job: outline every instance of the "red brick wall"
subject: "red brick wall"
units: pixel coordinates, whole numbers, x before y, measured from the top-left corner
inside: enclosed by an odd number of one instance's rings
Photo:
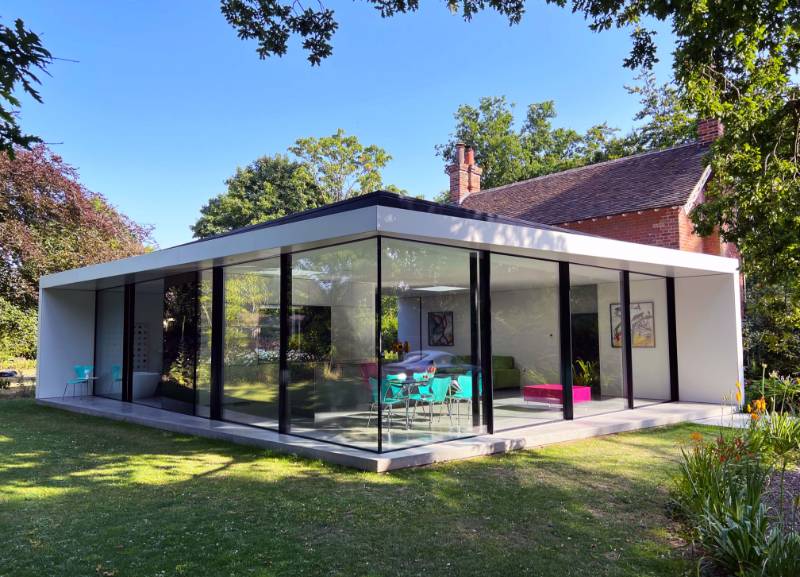
[[[680,244],[680,214],[683,208],[662,208],[637,212],[566,223],[559,225],[565,228],[620,240],[677,249],[683,248]]]
[[[717,233],[704,238],[695,234],[691,220],[682,207],[670,207],[596,218],[582,221],[564,223],[559,226],[569,229],[630,242],[634,242],[693,252],[699,252],[716,255],[738,257],[738,252],[734,246],[723,243]]]

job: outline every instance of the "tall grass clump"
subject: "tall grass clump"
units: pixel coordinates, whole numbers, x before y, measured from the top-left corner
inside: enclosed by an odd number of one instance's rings
[[[797,515],[797,510],[785,511],[784,479],[788,468],[794,464],[800,452],[800,422],[790,414],[767,409],[766,399],[762,396],[750,405],[750,425],[745,429],[722,432],[712,441],[695,432],[690,444],[682,449],[680,465],[673,492],[677,513],[688,529],[689,537],[703,551],[698,567],[741,577],[777,577],[800,576],[800,535],[785,522]],[[780,506],[775,510],[769,509],[764,500],[764,494],[771,481],[776,479],[780,485]],[[737,383],[737,395],[742,394]]]

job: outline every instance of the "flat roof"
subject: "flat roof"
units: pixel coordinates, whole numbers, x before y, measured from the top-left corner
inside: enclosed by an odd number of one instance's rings
[[[155,278],[169,274],[233,264],[336,243],[381,235],[488,250],[510,254],[667,276],[696,276],[706,274],[729,274],[738,271],[738,261],[734,259],[632,243],[594,236],[547,225],[404,196],[384,191],[378,191],[357,197],[218,235],[132,257],[42,276],[40,283],[41,288],[67,288],[89,290]]]

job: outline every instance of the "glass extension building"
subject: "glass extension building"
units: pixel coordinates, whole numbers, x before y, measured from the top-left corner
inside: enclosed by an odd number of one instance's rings
[[[230,422],[375,452],[384,452],[680,400],[716,403],[740,376],[742,362],[738,262],[730,259],[616,241],[378,192],[216,237],[123,260],[50,275],[41,279],[39,398],[90,395],[207,419]],[[85,387],[66,387],[78,365],[91,367]]]

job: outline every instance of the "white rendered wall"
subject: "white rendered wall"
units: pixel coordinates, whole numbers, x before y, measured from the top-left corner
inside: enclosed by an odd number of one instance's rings
[[[680,394],[680,401],[719,403],[726,397],[733,398],[736,380],[742,380],[742,349],[738,275],[724,274],[675,279],[676,315]]]
[[[37,379],[36,398],[45,398],[63,395],[66,381],[75,377],[74,365],[93,365],[94,345],[94,319],[95,293],[91,291],[40,289]],[[72,395],[72,387],[67,393]]]

